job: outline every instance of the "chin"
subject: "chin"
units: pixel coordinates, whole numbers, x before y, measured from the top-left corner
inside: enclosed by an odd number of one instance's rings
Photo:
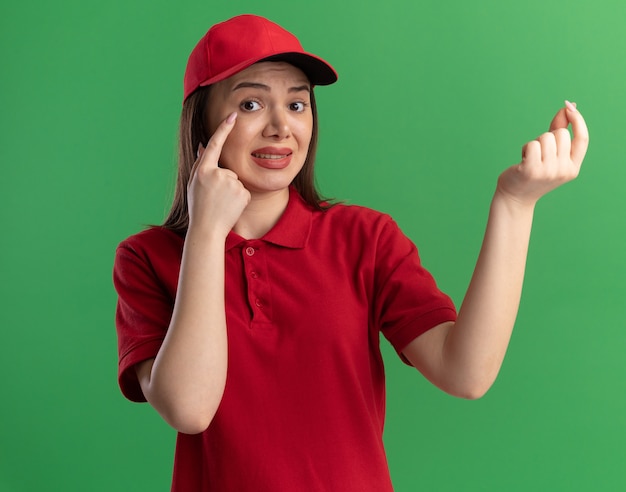
[[[264,193],[272,193],[277,192],[288,189],[292,181],[292,180],[274,180],[270,182],[260,183],[244,183],[244,185],[251,193],[255,193],[259,194]]]

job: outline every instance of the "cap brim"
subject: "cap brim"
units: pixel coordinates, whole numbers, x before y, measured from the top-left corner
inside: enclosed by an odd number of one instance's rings
[[[306,53],[291,52],[274,55],[258,61],[285,61],[301,69],[307,76],[313,85],[329,85],[337,81],[338,75],[331,65],[320,58],[310,54]]]
[[[229,77],[243,70],[256,63],[264,61],[285,61],[301,69],[307,76],[312,85],[329,85],[337,81],[338,75],[331,65],[315,55],[301,52],[287,52],[285,53],[275,54],[268,57],[250,59],[240,63],[223,72],[216,76],[202,82],[198,86],[207,86],[216,83]]]

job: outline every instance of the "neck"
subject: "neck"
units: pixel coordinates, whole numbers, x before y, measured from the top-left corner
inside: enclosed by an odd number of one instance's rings
[[[251,200],[239,219],[233,228],[233,232],[246,239],[256,239],[261,237],[271,230],[281,217],[287,206],[289,199],[289,188],[269,193],[258,194],[252,193]]]

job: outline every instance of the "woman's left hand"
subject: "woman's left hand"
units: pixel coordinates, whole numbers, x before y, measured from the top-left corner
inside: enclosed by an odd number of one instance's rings
[[[535,140],[529,142],[523,147],[522,160],[519,164],[510,167],[501,174],[498,180],[497,192],[521,204],[533,206],[542,196],[561,185],[577,177],[588,146],[589,135],[585,121],[575,105],[566,101],[566,106],[558,111],[551,123],[549,132],[543,134]],[[571,138],[567,127],[571,123],[573,136]]]

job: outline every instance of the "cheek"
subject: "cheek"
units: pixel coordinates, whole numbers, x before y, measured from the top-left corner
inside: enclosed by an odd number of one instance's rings
[[[300,122],[297,128],[298,128],[297,132],[299,137],[299,143],[302,151],[307,152],[309,147],[310,142],[312,138],[312,121],[308,122]]]

